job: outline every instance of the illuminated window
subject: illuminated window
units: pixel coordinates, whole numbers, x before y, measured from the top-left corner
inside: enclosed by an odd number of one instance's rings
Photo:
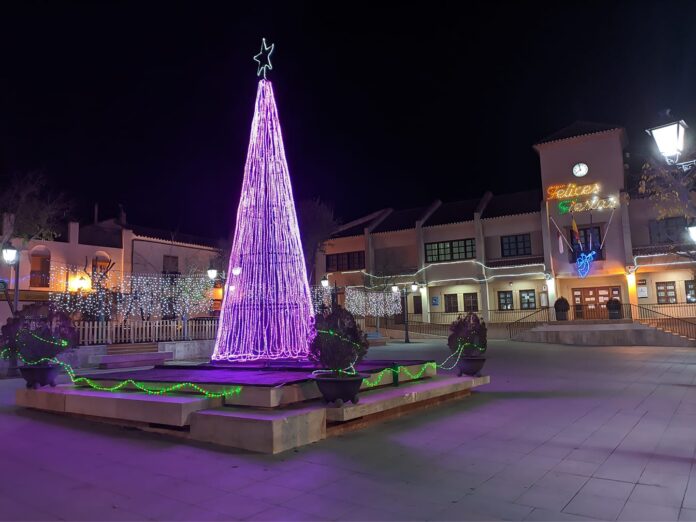
[[[472,259],[476,257],[476,247],[474,238],[425,244],[426,262],[440,262]]]
[[[454,313],[459,311],[458,304],[457,294],[444,294],[445,306],[445,313]]]
[[[520,309],[536,309],[536,297],[535,290],[531,289],[532,290],[520,290]]]
[[[464,312],[478,312],[479,308],[478,307],[478,293],[464,293],[463,296]]]
[[[696,303],[696,281],[691,280],[689,281],[685,281],[685,289],[686,299],[687,303]]]
[[[503,257],[510,257],[531,255],[531,238],[530,234],[517,234],[519,235],[501,236],[501,252]]]
[[[353,270],[360,270],[365,268],[365,251],[356,251],[352,252],[348,252],[326,255],[326,271],[329,272]]]
[[[669,282],[656,282],[657,300],[658,304],[674,304],[677,302],[676,291],[676,285],[674,281]]]
[[[498,291],[498,310],[513,310],[513,291]]]

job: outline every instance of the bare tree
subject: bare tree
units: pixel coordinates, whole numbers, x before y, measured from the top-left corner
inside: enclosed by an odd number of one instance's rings
[[[696,168],[685,169],[676,165],[668,165],[660,161],[648,161],[643,165],[642,172],[638,187],[638,194],[649,199],[653,204],[657,214],[657,222],[677,217],[683,218],[687,226],[691,225],[696,217]],[[696,251],[684,251],[687,230],[674,231],[675,237],[668,238],[672,244],[671,248],[676,254],[696,261]]]
[[[313,199],[300,201],[297,208],[298,219],[301,235],[302,246],[304,254],[308,279],[311,283],[313,279],[317,253],[323,253],[327,240],[336,229],[339,224],[334,215],[333,209],[318,198]]]
[[[47,181],[44,175],[38,172],[31,172],[26,174],[17,174],[13,176],[9,184],[4,187],[0,195],[0,213],[7,214],[9,226],[3,231],[2,244],[6,244],[14,238],[21,239],[24,247],[30,240],[53,240],[60,235],[59,230],[60,226],[66,219],[70,210],[70,204],[63,193],[54,193],[50,191]]]

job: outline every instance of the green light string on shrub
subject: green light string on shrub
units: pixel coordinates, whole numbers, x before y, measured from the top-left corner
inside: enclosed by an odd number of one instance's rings
[[[67,347],[69,343],[68,340],[64,339],[54,340],[46,339],[30,331],[26,330],[20,330],[17,332],[16,339],[19,335],[19,334],[25,331],[29,334],[36,339],[49,344],[53,344],[57,346],[63,347]]]
[[[403,373],[412,380],[419,380],[429,368],[437,369],[450,370],[457,366],[466,347],[474,347],[480,351],[482,347],[469,343],[460,342],[456,351],[454,352],[441,363],[431,362],[423,364],[419,370],[414,373],[406,366],[399,366],[395,368],[387,368],[367,378],[363,378],[363,384],[368,387],[375,387],[380,385],[385,375],[391,372],[396,375]],[[316,329],[317,333],[321,334],[334,336],[343,341],[359,347],[359,344],[331,330],[326,330]],[[352,363],[348,368],[338,371],[337,373],[348,376],[356,375],[358,373]],[[312,374],[319,374],[334,373],[334,370],[315,370]],[[450,360],[455,357],[457,358],[447,367]]]
[[[196,392],[208,398],[214,398],[229,397],[241,394],[242,386],[236,386],[216,392],[210,391],[194,383],[188,382],[178,383],[170,386],[162,387],[150,387],[145,383],[129,379],[119,382],[112,386],[103,386],[91,379],[84,377],[78,377],[75,373],[74,369],[68,364],[55,358],[43,358],[36,361],[28,361],[19,353],[18,358],[24,364],[28,366],[34,366],[46,363],[56,364],[62,367],[70,378],[74,385],[86,385],[97,391],[116,392],[130,385],[149,395],[164,395],[188,389]],[[9,348],[0,351],[0,357],[5,359],[9,357]]]

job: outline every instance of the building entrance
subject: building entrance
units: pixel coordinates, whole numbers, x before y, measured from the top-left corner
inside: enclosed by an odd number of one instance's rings
[[[621,290],[619,286],[605,286],[601,287],[575,288],[572,290],[573,298],[572,308],[575,319],[608,319],[608,312],[606,308],[606,303],[609,299],[614,298],[621,300]]]

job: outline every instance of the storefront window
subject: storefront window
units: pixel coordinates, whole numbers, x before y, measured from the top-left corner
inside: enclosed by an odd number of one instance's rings
[[[687,303],[696,303],[696,281],[692,280],[690,281],[685,281],[685,289],[686,299]]]
[[[464,293],[463,295],[464,311],[467,312],[478,312],[478,293]]]
[[[521,309],[536,309],[536,297],[535,290],[520,290],[520,303]]]
[[[674,281],[669,282],[656,282],[657,298],[658,304],[674,304],[677,302],[676,293],[676,286]]]
[[[498,310],[513,310],[513,291],[498,291]]]
[[[444,294],[445,306],[445,313],[455,313],[459,311],[458,306],[457,294]]]

